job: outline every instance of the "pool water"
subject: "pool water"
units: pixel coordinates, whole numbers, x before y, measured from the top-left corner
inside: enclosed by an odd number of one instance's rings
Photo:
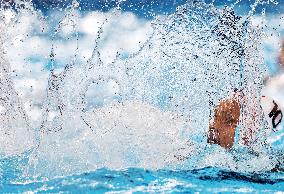
[[[26,192],[47,193],[77,193],[81,192],[86,193],[103,193],[107,192],[112,193],[199,193],[267,193],[284,192],[284,172],[278,172],[246,173],[239,173],[212,167],[208,167],[201,169],[176,171],[168,170],[160,170],[154,171],[137,168],[133,168],[121,170],[117,170],[99,169],[93,172],[87,172],[82,174],[43,180],[9,181],[1,180],[1,192],[8,193],[22,193]]]

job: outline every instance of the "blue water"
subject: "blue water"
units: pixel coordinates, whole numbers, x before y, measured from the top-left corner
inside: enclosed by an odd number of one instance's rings
[[[0,191],[6,193],[21,193],[25,192],[54,193],[61,192],[68,193],[70,192],[75,193],[101,193],[108,192],[123,193],[127,192],[140,193],[146,193],[150,192],[161,193],[192,193],[196,192],[209,193],[242,193],[246,192],[251,193],[273,193],[277,191],[284,191],[284,172],[277,172],[249,173],[251,174],[233,172],[211,167],[201,169],[177,171],[165,170],[149,171],[149,170],[134,168],[122,170],[116,170],[100,169],[93,172],[85,173],[78,175],[64,177],[60,177],[48,180],[18,181],[1,181]]]

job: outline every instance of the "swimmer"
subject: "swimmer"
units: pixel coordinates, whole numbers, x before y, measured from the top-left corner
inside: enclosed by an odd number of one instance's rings
[[[209,127],[207,142],[210,144],[217,144],[224,148],[228,149],[232,147],[234,143],[234,139],[236,131],[236,128],[239,122],[240,118],[240,98],[235,97],[222,100],[220,102],[215,108],[213,124],[212,122]],[[267,83],[262,92],[263,93],[260,99],[262,110],[270,128],[273,134],[274,133],[280,130],[283,117],[282,106],[274,98],[270,97],[271,93],[275,93],[273,89],[277,83]],[[284,66],[284,39],[282,45],[278,59],[279,64],[282,69]],[[275,78],[269,82],[273,82],[277,81],[279,84],[280,80],[274,80]]]
[[[271,171],[284,171],[284,135],[283,114],[284,106],[283,102],[284,96],[283,90],[284,86],[284,76],[283,72],[284,68],[284,40],[283,38],[281,47],[278,58],[279,71],[278,74],[266,80],[265,86],[263,90],[263,95],[261,99],[262,106],[264,114],[272,130],[268,131],[266,139],[269,143],[273,149],[273,155],[277,157],[278,162],[275,167]]]
[[[241,110],[240,105],[239,99],[234,96],[234,97],[226,99],[221,100],[215,109],[214,114],[214,118],[213,123],[209,124],[209,129],[207,142],[210,144],[217,144],[224,148],[228,149],[233,146],[235,137],[236,129],[239,123]],[[277,132],[282,121],[283,114],[282,113],[281,106],[276,101],[271,98],[267,96],[261,96],[260,100],[262,109],[269,125],[273,132]]]
[[[268,122],[274,132],[278,131],[280,127],[279,127],[282,121],[283,116],[282,112],[283,104],[280,103],[283,101],[283,94],[281,94],[284,86],[283,83],[283,73],[279,73],[279,74],[270,78],[266,79],[265,83],[265,87],[263,89],[263,94],[261,98],[261,103],[264,114],[267,119]],[[284,63],[284,38],[283,40],[278,59],[278,63],[280,68],[280,71],[283,71]]]
[[[278,58],[278,63],[280,71],[276,76],[270,77],[265,80],[265,86],[263,89],[263,94],[261,98],[261,101],[264,114],[266,117],[270,126],[271,126],[273,132],[282,131],[280,130],[284,127],[281,125],[283,117],[282,111],[284,107],[283,102],[284,92],[283,94],[284,82],[284,76],[283,72],[284,68],[284,39],[283,39],[280,51]]]

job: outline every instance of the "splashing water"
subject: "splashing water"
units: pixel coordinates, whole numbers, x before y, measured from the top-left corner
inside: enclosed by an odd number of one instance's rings
[[[21,18],[30,15],[44,19],[33,7],[31,3],[19,1],[14,9],[3,6],[1,14],[1,32],[0,81],[1,155],[5,157],[22,154],[27,155],[28,160],[23,167],[26,176],[36,176],[51,177],[90,171],[105,167],[115,169],[134,167],[152,169],[189,169],[215,166],[238,171],[256,171],[269,170],[275,166],[276,161],[260,143],[263,139],[256,135],[250,136],[250,141],[254,142],[249,151],[243,148],[246,136],[268,129],[260,107],[259,98],[263,86],[262,81],[267,75],[260,39],[263,35],[261,27],[251,26],[251,15],[244,17],[237,16],[232,8],[226,7],[221,10],[201,1],[190,1],[179,7],[173,15],[156,17],[149,28],[147,39],[133,54],[119,50],[110,62],[102,51],[102,44],[108,41],[104,30],[115,24],[114,20],[123,16],[118,6],[110,13],[106,13],[99,26],[95,36],[88,37],[94,44],[91,57],[84,61],[79,60],[80,43],[78,3],[74,1],[66,10],[66,14],[52,33],[52,47],[41,48],[46,54],[50,72],[44,69],[39,79],[46,90],[39,98],[19,94],[15,88],[17,78],[11,68],[5,52],[5,45],[9,45],[11,39],[15,47],[18,40],[11,38],[3,29],[8,28],[16,28]],[[247,98],[242,104],[242,118],[238,128],[240,135],[237,148],[231,152],[206,144],[206,135],[214,108],[221,99],[229,97],[236,87],[241,90]],[[67,28],[70,32],[69,38],[76,43],[70,51],[69,61],[62,69],[58,67],[56,40]],[[31,106],[37,107],[36,118],[30,114]],[[19,37],[21,43],[27,37]],[[33,32],[27,31],[27,36],[31,36]],[[30,99],[27,104],[24,99]]]

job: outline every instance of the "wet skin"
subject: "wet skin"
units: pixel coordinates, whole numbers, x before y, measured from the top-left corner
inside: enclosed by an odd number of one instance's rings
[[[210,125],[210,127],[208,135],[208,143],[213,144],[217,144],[224,148],[228,149],[232,147],[234,143],[235,131],[237,126],[239,122],[240,114],[240,105],[236,100],[232,99],[225,99],[227,100],[222,100],[217,106],[215,109],[214,116],[214,121],[212,125]]]
[[[279,64],[282,66],[283,69],[284,65],[284,39],[283,39],[281,48],[278,59]]]

